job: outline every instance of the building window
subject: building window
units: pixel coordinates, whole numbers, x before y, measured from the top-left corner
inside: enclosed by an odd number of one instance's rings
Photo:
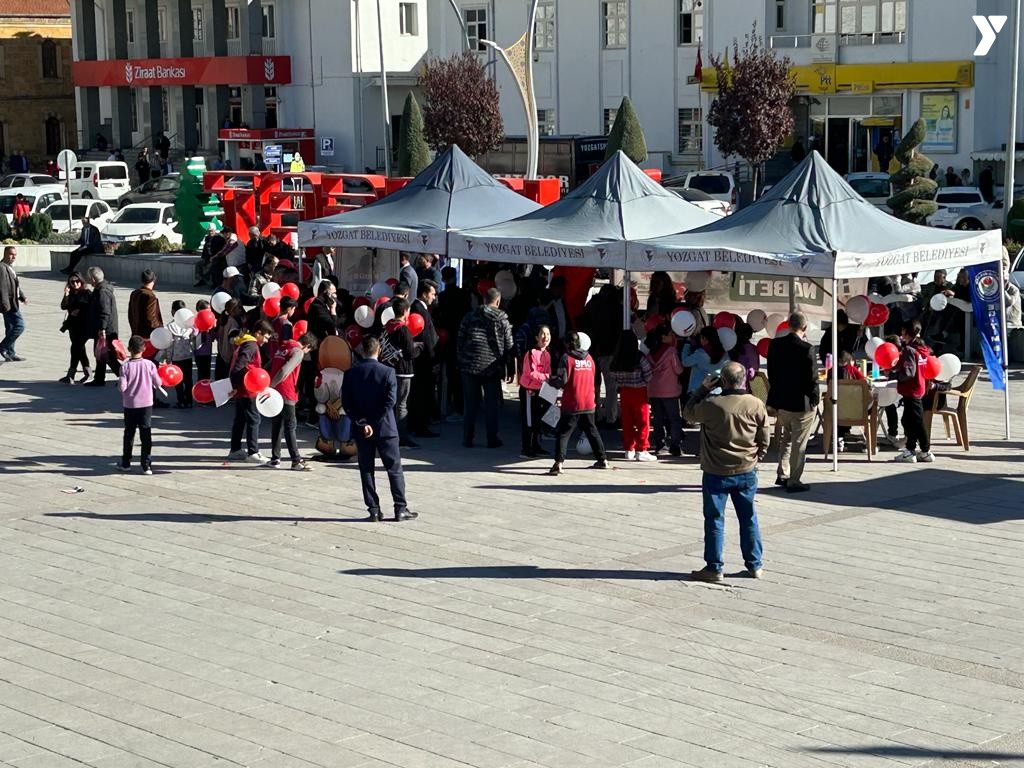
[[[537,109],[537,116],[538,133],[542,136],[550,136],[555,134],[555,110],[551,109]]]
[[[196,41],[204,41],[204,36],[203,13],[203,8],[192,8],[193,39]]]
[[[678,0],[678,22],[677,37],[678,45],[695,45],[701,40],[703,33],[703,0]]]
[[[678,113],[678,152],[682,154],[697,155],[702,154],[703,140],[702,112],[700,108],[679,108]]]
[[[130,92],[130,126],[132,132],[139,132],[139,121],[138,98],[136,89],[132,89]]]
[[[264,4],[262,7],[262,37],[265,39],[272,39],[276,38],[276,30],[275,7],[271,4]]]
[[[555,6],[552,2],[538,5],[534,28],[534,50],[544,50],[549,51],[554,49],[556,40],[556,33]]]
[[[838,33],[844,35],[884,33],[903,33],[906,29],[906,0],[814,0],[814,32],[820,34]]]
[[[607,108],[603,110],[603,129],[604,135],[609,135],[616,119],[618,108]]]
[[[160,43],[166,42],[167,37],[166,8],[158,8],[157,13],[158,39]]]
[[[47,39],[42,42],[41,49],[42,78],[47,79],[59,79],[59,72],[57,54],[57,45],[53,40]]]
[[[399,2],[399,22],[400,34],[412,36],[418,35],[418,16],[416,3],[410,2]]]
[[[276,87],[267,87],[264,89],[265,105],[265,119],[267,128],[278,128],[278,100]]]
[[[487,10],[484,8],[466,8],[463,12],[465,24],[471,50],[482,51],[487,49],[480,41],[484,39],[489,39],[487,25]]]
[[[135,14],[133,10],[126,10],[126,31],[127,41],[130,45],[135,43]]]
[[[627,46],[628,40],[628,17],[626,0],[603,0],[602,4],[603,18],[603,48],[623,48]]]
[[[775,24],[776,30],[783,30],[785,27],[785,0],[776,0],[775,11]]]
[[[234,40],[240,39],[240,11],[238,7],[230,6],[226,8],[227,20],[227,39]]]
[[[53,156],[60,152],[63,146],[61,133],[62,133],[60,120],[55,116],[51,115],[46,120],[44,124],[44,131],[46,150],[47,155]]]

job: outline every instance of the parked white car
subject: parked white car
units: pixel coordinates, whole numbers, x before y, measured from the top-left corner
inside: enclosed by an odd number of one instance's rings
[[[1003,200],[996,200],[991,203],[985,203],[964,207],[942,208],[928,218],[928,222],[930,226],[960,230],[978,230],[997,229],[1001,228],[1003,219]]]
[[[27,187],[58,184],[59,180],[49,175],[32,173],[19,173],[17,174],[8,174],[0,179],[0,189]]]
[[[857,172],[846,175],[846,182],[863,198],[868,202],[887,213],[892,211],[887,205],[887,201],[892,195],[892,187],[889,174],[876,172]]]
[[[1018,288],[1024,291],[1024,250],[1021,250],[1017,255],[1010,269],[1010,279]]]
[[[6,216],[9,223],[13,223],[13,216],[17,195],[22,194],[29,207],[31,213],[41,213],[54,202],[65,199],[65,190],[63,185],[41,185],[30,187],[12,188],[0,190],[0,212]]]
[[[74,178],[69,182],[72,198],[101,199],[109,203],[114,203],[131,188],[128,166],[125,162],[113,161],[89,161],[79,163],[74,169]]]
[[[48,206],[44,212],[51,217],[54,233],[80,232],[82,228],[82,218],[88,216],[92,224],[101,230],[109,223],[115,213],[108,204],[102,201],[72,200],[70,207],[71,222],[69,230],[69,206],[67,200],[61,200]]]
[[[174,205],[161,203],[141,203],[126,206],[119,211],[100,233],[104,243],[116,243],[147,239],[151,240],[163,236],[173,243],[181,243],[181,236],[173,230],[177,223],[174,216]]]
[[[721,217],[728,215],[732,212],[732,205],[715,198],[710,195],[699,190],[677,187],[669,190],[683,199],[708,212]]]
[[[731,172],[725,171],[714,171],[708,170],[688,173],[683,184],[683,188],[698,190],[728,204],[730,214],[738,204],[738,188]]]

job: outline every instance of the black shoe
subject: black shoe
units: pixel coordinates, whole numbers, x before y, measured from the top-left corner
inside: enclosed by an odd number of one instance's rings
[[[383,516],[381,510],[370,510],[366,519],[369,522],[379,522],[383,521]]]
[[[418,513],[405,509],[407,510],[397,511],[395,513],[394,519],[397,523],[399,521],[415,519],[418,517]]]
[[[788,484],[788,479],[778,474],[775,481],[775,486],[786,487]]]
[[[73,379],[69,376],[66,376],[59,379],[59,383],[68,384],[70,384],[69,385],[74,383]]]
[[[802,483],[796,482],[787,482],[786,489],[788,493],[796,493],[805,492],[810,490],[810,486]]]
[[[680,445],[676,444],[669,447],[669,451],[670,455],[674,457],[682,457],[682,450]]]
[[[562,469],[560,463],[556,462],[548,471],[547,474],[551,476],[556,476],[562,474]]]
[[[590,468],[603,470],[610,469],[610,466],[606,460],[600,460],[592,464]]]
[[[421,438],[436,438],[440,437],[440,434],[432,431],[427,430],[427,431],[413,433],[416,437]]]
[[[502,440],[498,439],[493,441],[488,441],[487,448],[491,449],[498,448],[502,447],[504,444]]]
[[[399,446],[401,447],[413,449],[421,447],[420,445],[409,439],[399,441]]]

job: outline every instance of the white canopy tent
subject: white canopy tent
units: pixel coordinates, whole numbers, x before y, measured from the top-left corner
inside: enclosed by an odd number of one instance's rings
[[[452,146],[400,190],[359,209],[299,223],[299,247],[357,247],[378,248],[420,253],[448,254],[448,233],[454,229],[487,225],[517,217],[540,208],[539,204],[513,191],[482,169],[457,146]]]
[[[861,197],[814,151],[765,195],[735,214],[698,229],[666,237],[627,243],[626,265],[628,270],[741,271],[797,277],[838,279],[856,277],[865,278],[999,261],[1002,274],[1000,231],[974,232],[951,231],[913,225],[884,213]],[[832,345],[836,349],[838,298],[832,289]],[[832,366],[833,392],[838,390],[838,366]],[[1009,433],[1009,398],[1006,402],[1007,437]],[[833,420],[837,415],[836,401],[832,399]],[[1006,342],[1003,346],[1005,367]],[[1003,324],[1005,337],[1005,306]]]

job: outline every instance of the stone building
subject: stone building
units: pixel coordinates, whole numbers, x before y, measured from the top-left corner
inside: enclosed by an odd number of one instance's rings
[[[47,162],[77,137],[74,91],[71,75],[72,52],[70,7],[68,0],[0,0],[0,154],[4,159],[4,169],[11,153],[16,151],[27,155],[33,170],[42,170]]]

